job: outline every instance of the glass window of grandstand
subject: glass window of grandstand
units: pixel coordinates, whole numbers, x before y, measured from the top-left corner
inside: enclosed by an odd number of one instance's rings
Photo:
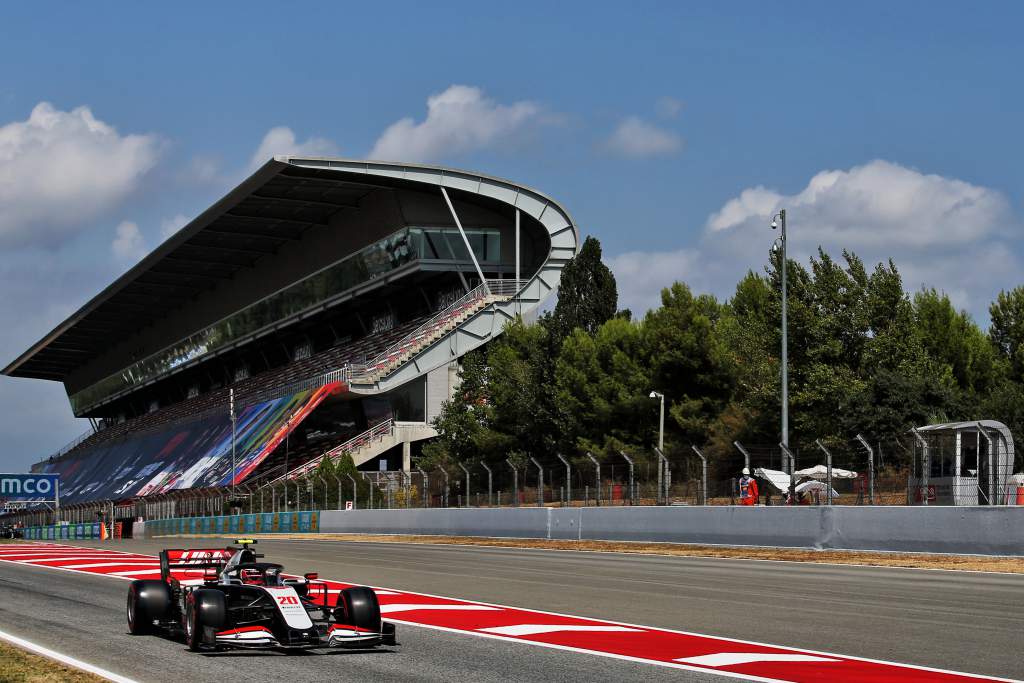
[[[410,228],[410,234],[414,248],[421,259],[462,261],[471,261],[463,240],[457,228]],[[466,235],[474,254],[478,262],[491,264],[500,262],[500,231],[496,229],[465,229]]]

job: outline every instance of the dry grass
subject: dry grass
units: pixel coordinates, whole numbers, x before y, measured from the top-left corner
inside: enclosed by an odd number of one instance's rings
[[[337,534],[326,533],[322,534],[287,534],[257,535],[253,538],[278,539],[324,540],[358,542],[432,544],[569,551],[588,551],[652,555],[763,560],[835,564],[1013,573],[1024,573],[1024,558],[993,556],[895,553],[883,552],[711,546],[659,543],[596,541],[564,541],[529,539],[505,539],[478,537],[442,536]]]
[[[79,670],[49,659],[0,642],[0,683],[96,683],[107,680],[98,676]]]

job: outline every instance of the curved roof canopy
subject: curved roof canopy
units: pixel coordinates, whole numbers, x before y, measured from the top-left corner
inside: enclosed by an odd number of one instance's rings
[[[380,188],[423,187],[414,177],[418,170],[484,180],[521,191],[555,204],[541,194],[512,183],[476,174],[423,165],[379,163],[349,160],[278,157],[267,162],[231,192],[198,216],[2,370],[8,376],[63,381],[76,369],[104,352],[112,341],[160,319],[226,279],[231,279],[239,269],[252,267],[257,260],[273,254],[286,242],[300,239],[307,229],[324,225],[338,212],[357,210],[362,197]]]

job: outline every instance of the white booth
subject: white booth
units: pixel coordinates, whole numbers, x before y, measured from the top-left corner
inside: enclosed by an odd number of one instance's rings
[[[1012,477],[1014,461],[1014,445],[1010,430],[1002,423],[991,420],[938,424],[913,429],[914,445],[913,465],[908,481],[908,503],[912,505],[995,505],[1016,504],[1017,488]]]

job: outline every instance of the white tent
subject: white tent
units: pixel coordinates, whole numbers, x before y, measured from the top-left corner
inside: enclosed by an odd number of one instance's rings
[[[777,490],[782,493],[788,492],[790,483],[790,475],[781,471],[763,468],[758,468],[754,470],[754,475],[769,482]]]
[[[818,480],[823,480],[827,479],[828,468],[824,465],[815,465],[817,466],[796,471],[795,474],[799,477],[807,477]],[[852,479],[857,478],[858,473],[853,471],[832,467],[832,479]]]
[[[823,493],[827,492],[827,486],[824,482],[815,480],[808,480],[796,486],[795,489],[796,493],[800,494],[811,491],[819,491]],[[839,493],[833,489],[832,494],[833,498],[839,497]]]

